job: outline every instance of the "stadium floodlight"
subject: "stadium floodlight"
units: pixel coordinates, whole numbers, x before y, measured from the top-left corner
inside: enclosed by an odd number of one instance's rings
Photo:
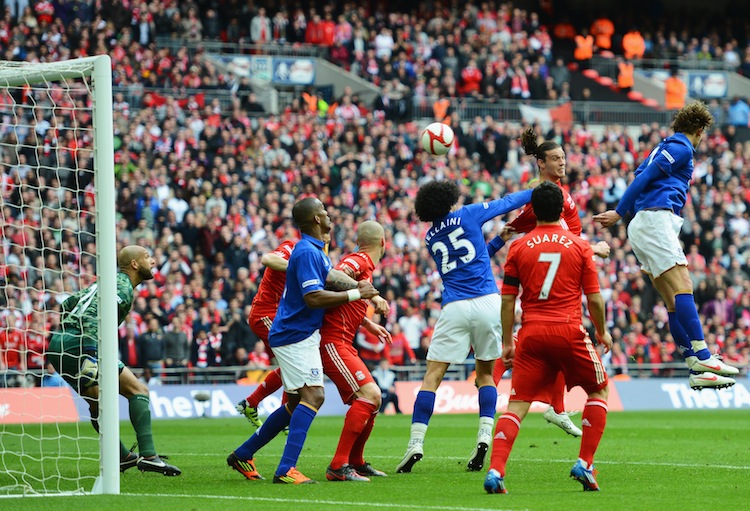
[[[38,385],[38,377],[45,369],[28,369],[24,363],[5,372],[5,383],[14,376],[20,388],[0,389],[0,495],[82,493],[119,494],[119,429],[117,324],[114,148],[112,104],[112,64],[109,56],[102,55],[51,63],[0,62],[0,165],[2,172],[0,203],[0,228],[3,232],[0,267],[4,269],[0,300],[5,302],[0,324],[6,335],[21,339],[20,346],[6,342],[6,355],[21,361],[44,361],[37,348],[26,347],[29,334],[47,334],[47,326],[57,324],[49,304],[62,299],[94,281],[98,282],[99,344],[100,436],[87,421],[65,426],[71,419],[59,415],[61,395]],[[71,388],[60,390],[80,399]]]

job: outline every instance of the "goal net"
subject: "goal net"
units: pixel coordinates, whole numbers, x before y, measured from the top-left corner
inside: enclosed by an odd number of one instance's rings
[[[0,226],[3,235],[0,256],[0,496],[91,492],[98,493],[119,493],[119,430],[117,378],[117,332],[115,228],[115,194],[113,148],[111,60],[107,55],[46,64],[0,62],[0,179]],[[46,365],[44,353],[50,334],[58,325],[60,305],[67,296],[97,281],[100,338],[108,340],[99,345],[100,435],[89,422],[87,404]]]

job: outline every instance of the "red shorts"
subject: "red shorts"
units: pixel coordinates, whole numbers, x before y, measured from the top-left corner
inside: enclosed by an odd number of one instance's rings
[[[550,403],[556,387],[555,382],[558,378],[558,373],[562,371],[568,390],[580,385],[587,394],[601,390],[608,385],[607,375],[599,356],[585,329],[580,324],[570,323],[561,324],[553,323],[534,322],[525,324],[519,332],[519,339],[513,364],[511,400],[531,402],[536,401]]]
[[[251,312],[248,318],[249,325],[251,329],[264,343],[266,351],[271,358],[274,357],[268,340],[270,328],[274,318],[267,315],[262,316],[256,315]]]
[[[354,401],[355,393],[363,386],[368,383],[374,383],[373,377],[365,364],[361,359],[352,344],[341,342],[326,342],[322,340],[320,348],[324,372],[335,384],[344,403],[350,404]]]

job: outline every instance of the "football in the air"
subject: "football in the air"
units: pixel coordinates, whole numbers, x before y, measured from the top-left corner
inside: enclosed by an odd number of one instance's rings
[[[454,141],[454,133],[450,126],[439,122],[434,122],[426,127],[421,136],[421,142],[424,150],[434,155],[444,155],[448,152]]]

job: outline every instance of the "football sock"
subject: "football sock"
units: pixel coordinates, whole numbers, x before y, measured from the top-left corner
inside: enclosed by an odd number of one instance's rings
[[[364,401],[369,405],[368,409],[370,413],[370,417],[357,438],[354,439],[351,450],[349,453],[349,464],[357,467],[365,464],[365,445],[370,438],[370,434],[372,433],[372,428],[375,427],[375,419],[378,415],[378,410],[372,402]]]
[[[235,450],[235,454],[242,459],[249,459],[253,458],[255,453],[279,434],[284,428],[290,424],[291,415],[286,406],[281,406],[270,415],[263,424],[248,440]]]
[[[478,389],[478,393],[479,413],[480,417],[489,417],[493,423],[497,405],[497,390],[496,386],[490,385],[484,385]]]
[[[493,369],[493,378],[495,386],[497,386],[502,378],[506,370],[506,368],[501,359],[497,359],[495,365]]]
[[[361,398],[355,400],[346,415],[341,435],[335,454],[331,463],[331,467],[336,470],[340,469],[342,465],[348,463],[354,443],[366,427],[375,409],[374,405],[369,401]]]
[[[289,433],[279,466],[275,475],[282,476],[288,472],[290,468],[295,467],[300,455],[309,429],[318,411],[310,405],[304,402],[300,402],[293,411],[289,425]]]
[[[695,354],[692,349],[692,345],[688,336],[678,319],[676,311],[669,311],[668,314],[669,320],[670,332],[684,358],[695,356]]]
[[[675,308],[676,315],[688,338],[691,342],[691,348],[695,356],[700,360],[707,360],[711,355],[709,351],[705,346],[703,330],[700,321],[692,293],[680,293],[675,295]],[[698,349],[694,349],[697,345]]]
[[[490,463],[491,467],[499,472],[504,477],[507,460],[519,431],[521,422],[518,416],[509,412],[505,412],[498,420],[495,429],[495,434],[492,446],[491,462]]]
[[[588,399],[583,411],[582,422],[582,428],[583,432],[579,454],[579,458],[585,461],[589,466],[593,464],[594,455],[597,449],[603,434],[605,428],[608,410],[607,406],[607,402],[601,399]]]
[[[121,453],[120,455],[120,459],[123,460],[129,455],[130,451],[120,440],[120,449]],[[92,418],[90,420],[92,425],[97,433],[100,433],[99,422],[98,424],[98,419]]]
[[[246,398],[249,407],[257,408],[260,402],[267,397],[272,394],[280,388],[282,384],[280,373],[280,367],[269,373],[261,384],[257,386],[253,393]]]
[[[435,392],[431,391],[420,390],[417,395],[414,406],[412,421],[412,423],[420,423],[426,425],[428,424],[434,409],[435,399],[436,397]]]
[[[149,396],[136,394],[129,399],[129,413],[131,422],[135,431],[140,455],[144,457],[150,457],[156,455],[156,452],[153,440],[151,424],[151,417],[149,405],[150,403]]]
[[[560,414],[565,413],[564,397],[565,395],[565,380],[563,372],[558,372],[558,375],[553,385],[551,395],[551,401],[550,405],[552,406],[555,413]]]
[[[364,451],[365,446],[372,432],[378,411],[375,410],[359,436],[355,441],[350,452],[349,463],[354,466],[360,466],[365,464]]]
[[[428,426],[427,424],[420,423],[416,422],[412,422],[410,429],[410,435],[409,446],[413,443],[423,443]]]

